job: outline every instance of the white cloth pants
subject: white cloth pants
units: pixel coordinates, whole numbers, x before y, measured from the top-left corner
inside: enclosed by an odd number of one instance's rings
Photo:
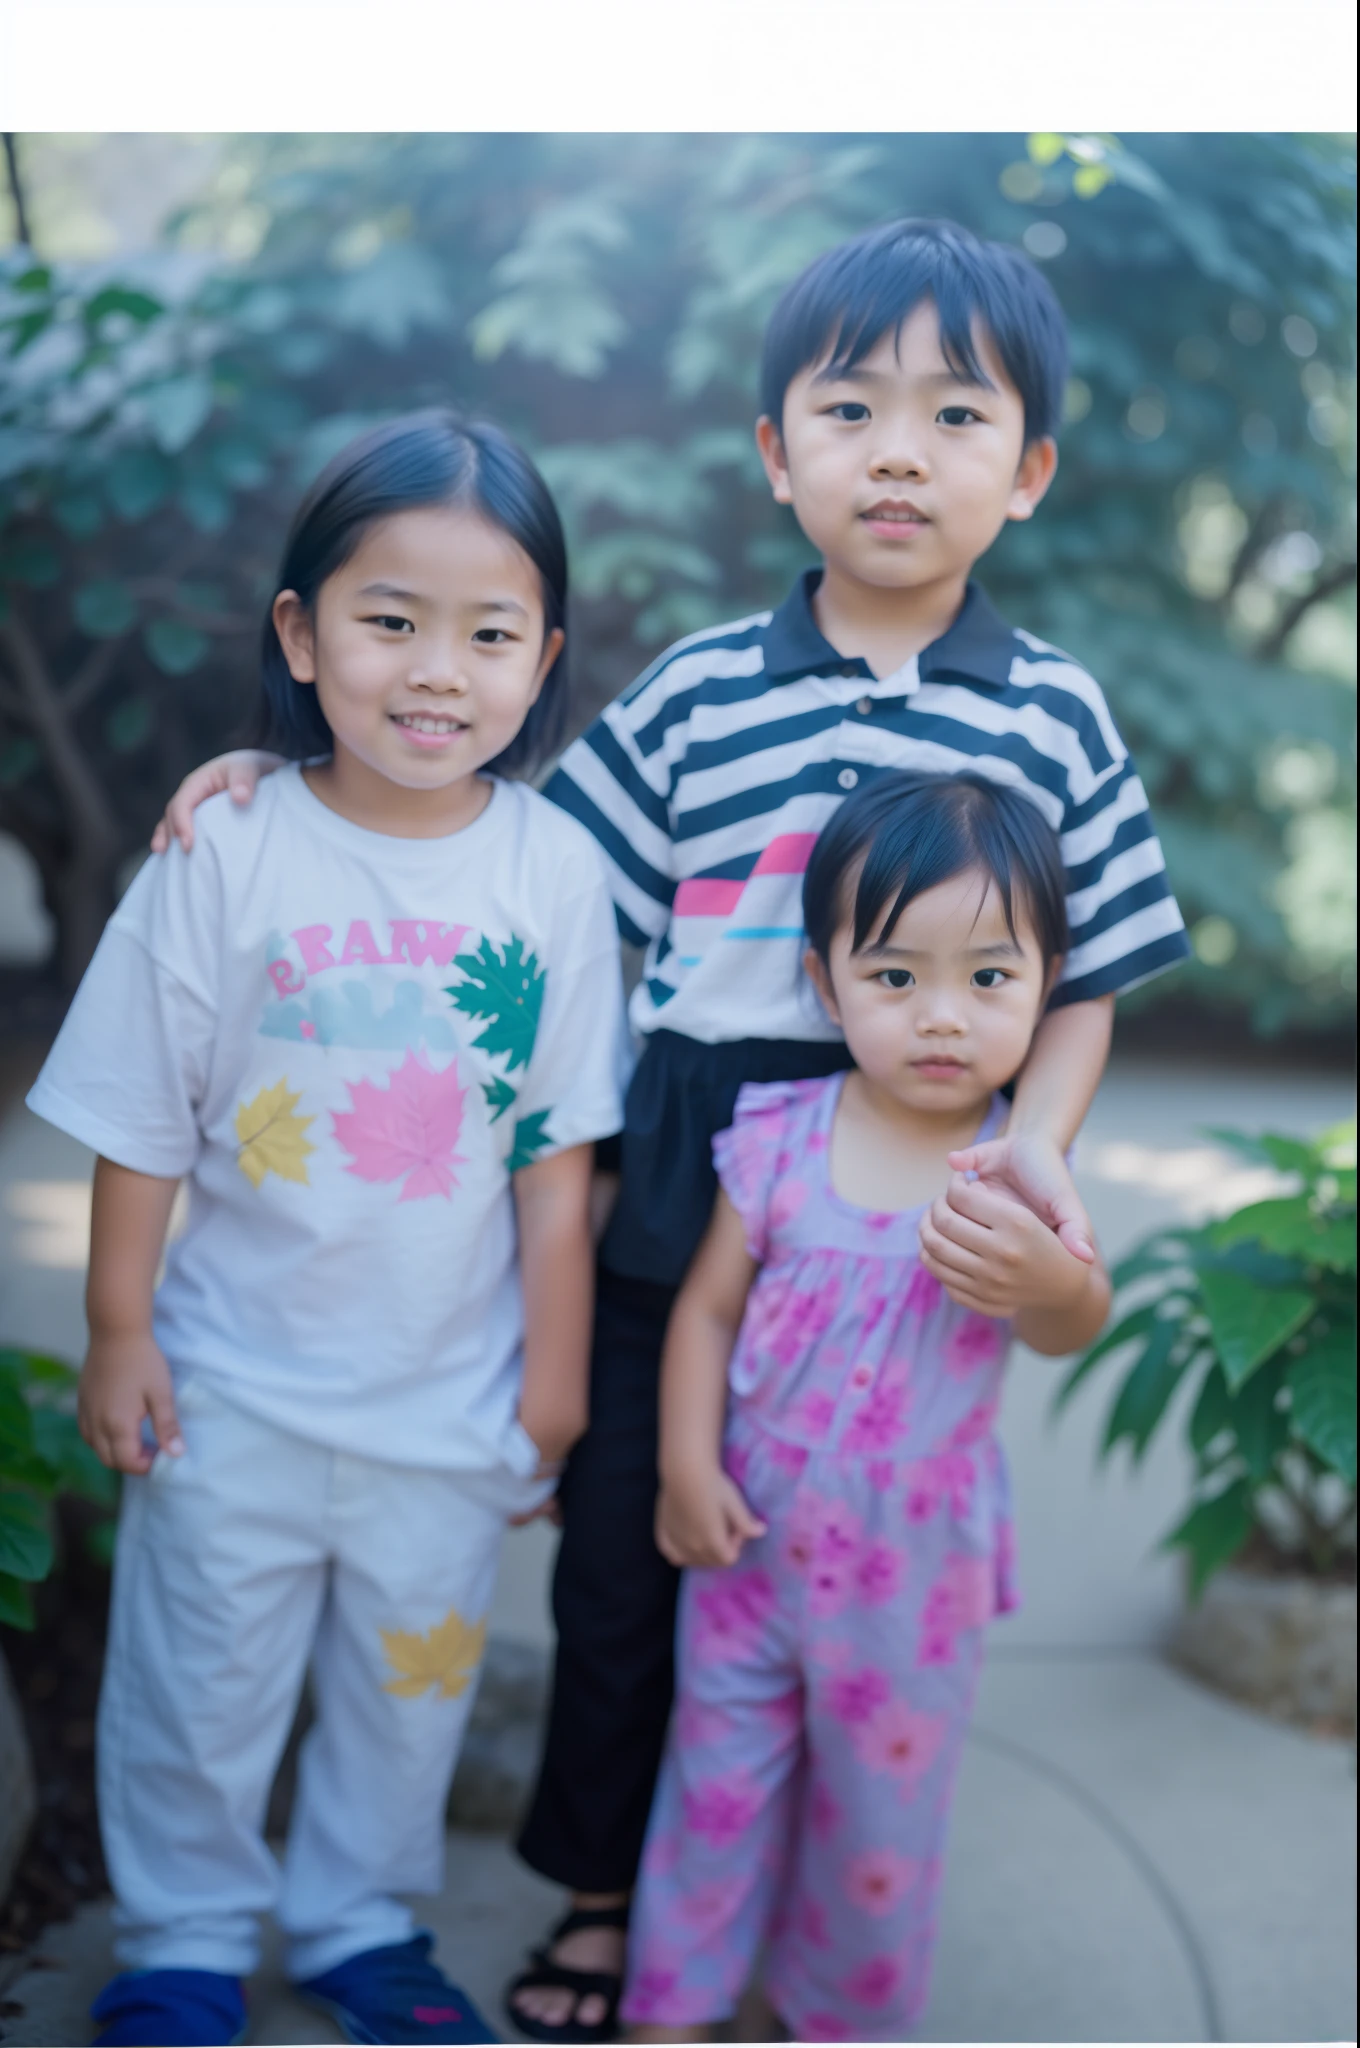
[[[468,1476],[401,1467],[336,1452],[277,1431],[191,1378],[176,1389],[186,1453],[125,1482],[106,1670],[99,1714],[99,1797],[106,1857],[116,1900],[117,1955],[126,1968],[188,1967],[246,1976],[259,1962],[259,1915],[274,1912],[286,1936],[289,1975],[307,1979],[366,1949],[409,1939],[413,1916],[393,1894],[437,1892],[442,1884],[446,1795],[473,1697],[503,1526],[545,1491],[507,1469]],[[296,1803],[282,1871],[262,1838],[265,1807],[310,1660],[317,1717],[302,1746]]]

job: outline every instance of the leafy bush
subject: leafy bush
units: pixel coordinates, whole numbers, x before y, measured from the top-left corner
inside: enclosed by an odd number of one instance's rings
[[[100,1463],[79,1434],[74,1414],[76,1375],[70,1367],[46,1355],[5,1347],[0,1350],[0,1622],[26,1630],[34,1625],[31,1586],[49,1575],[54,1558],[51,1506],[57,1494],[74,1494],[112,1512],[118,1500],[118,1478]],[[104,1556],[110,1551],[112,1521],[98,1522],[90,1533]]]
[[[1247,1158],[1294,1178],[1296,1189],[1201,1227],[1155,1232],[1113,1270],[1119,1316],[1074,1367],[1056,1396],[1058,1408],[1106,1361],[1126,1368],[1104,1432],[1102,1458],[1126,1441],[1138,1463],[1183,1389],[1195,1473],[1193,1505],[1164,1543],[1187,1553],[1192,1597],[1259,1532],[1274,1550],[1319,1573],[1329,1573],[1356,1545],[1356,1198],[1354,1121],[1309,1144],[1272,1135],[1209,1132]]]
[[[453,402],[498,416],[532,445],[562,503],[573,549],[573,665],[582,720],[622,687],[668,638],[775,601],[808,552],[788,513],[773,506],[751,440],[761,328],[780,289],[814,254],[865,225],[907,213],[944,214],[1030,251],[1047,269],[1073,325],[1073,373],[1056,485],[1038,520],[1012,527],[985,561],[984,580],[1008,617],[1067,649],[1101,680],[1146,780],[1197,957],[1134,1002],[1182,994],[1250,1016],[1258,1029],[1343,1024],[1353,1010],[1353,693],[1340,673],[1354,588],[1354,158],[1347,138],[1282,135],[416,135],[228,137],[216,176],[159,250],[91,265],[12,255],[0,274],[0,823],[31,850],[61,932],[64,978],[77,977],[113,900],[114,879],[183,769],[228,740],[254,697],[256,621],[291,497],[329,452],[366,421],[412,404]]]

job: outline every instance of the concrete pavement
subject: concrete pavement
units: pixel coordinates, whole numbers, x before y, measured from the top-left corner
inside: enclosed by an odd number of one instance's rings
[[[1283,1728],[1217,1697],[1164,1664],[1157,1648],[1180,1601],[1177,1567],[1153,1548],[1180,1508],[1185,1470],[1174,1434],[1155,1446],[1141,1472],[1093,1467],[1109,1391],[1088,1390],[1054,1429],[1047,1409],[1062,1366],[1021,1352],[1012,1367],[1003,1425],[1014,1471],[1024,1609],[997,1627],[959,1788],[934,1990],[919,2037],[939,2041],[1354,2040],[1354,1761],[1351,1746]],[[1203,1125],[1313,1131],[1349,1112],[1349,1090],[1341,1077],[1131,1059],[1114,1065],[1083,1134],[1078,1173],[1110,1255],[1160,1220],[1219,1212],[1267,1191],[1269,1182],[1203,1136]],[[89,1157],[18,1109],[0,1131],[0,1340],[24,1339],[77,1357]],[[503,1838],[455,1833],[445,1893],[427,1910],[446,1965],[494,2014],[501,1981],[558,1907],[556,1893],[517,1865]],[[33,1968],[6,1992],[26,2009],[3,2023],[10,2042],[80,2042],[85,2007],[109,1968],[106,1907],[94,1906],[42,1943],[57,1968]],[[545,1645],[551,1535],[541,1524],[510,1537],[491,1626],[507,1640]],[[332,2041],[327,2023],[297,2007],[268,1969],[254,1987],[252,2042]]]

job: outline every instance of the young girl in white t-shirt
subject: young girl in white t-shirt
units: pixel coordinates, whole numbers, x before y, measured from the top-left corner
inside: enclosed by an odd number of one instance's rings
[[[100,1804],[123,1969],[95,2003],[102,2044],[225,2043],[240,2037],[262,1913],[277,1913],[291,1979],[360,2042],[472,2042],[496,2036],[436,1966],[400,1895],[440,1888],[445,1797],[471,1702],[503,1526],[541,1502],[585,1421],[592,1264],[587,1203],[593,1141],[618,1129],[626,1050],[614,919],[598,853],[583,827],[506,774],[543,754],[562,715],[565,549],[552,498],[526,456],[498,430],[433,412],[390,424],[344,450],[308,493],[291,530],[264,635],[264,693],[274,742],[295,758],[246,811],[223,796],[200,812],[196,851],[147,863],[114,916],[29,1102],[96,1152],[81,1428],[103,1461],[127,1473],[99,1733]],[[262,1838],[266,1799],[310,1663],[316,1701],[282,1873]],[[188,1180],[188,1218],[152,1296],[177,1184]]]

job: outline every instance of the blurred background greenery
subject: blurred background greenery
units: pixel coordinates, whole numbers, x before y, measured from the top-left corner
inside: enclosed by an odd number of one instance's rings
[[[807,552],[796,528],[769,500],[751,442],[759,334],[774,297],[807,259],[860,226],[906,213],[943,214],[1024,248],[1047,269],[1073,324],[1073,366],[1058,480],[1039,520],[1008,531],[982,572],[1003,612],[1086,662],[1105,688],[1146,779],[1197,958],[1134,1000],[1198,1017],[1201,1035],[1344,1034],[1354,1011],[1355,198],[1353,141],[1318,135],[959,135],[13,136],[0,246],[0,831],[33,862],[54,940],[49,973],[72,985],[167,794],[187,766],[240,736],[253,706],[255,634],[284,524],[301,482],[359,425],[418,403],[449,402],[497,416],[533,448],[563,506],[573,547],[572,651],[579,726],[675,635],[777,600]]]

